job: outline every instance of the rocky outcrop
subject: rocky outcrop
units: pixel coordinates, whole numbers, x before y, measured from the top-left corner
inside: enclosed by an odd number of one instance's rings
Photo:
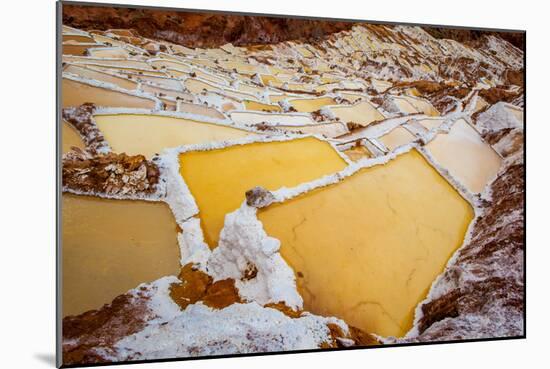
[[[159,181],[160,172],[157,166],[142,155],[129,156],[123,153],[119,154],[112,153],[102,154],[92,153],[76,148],[63,156],[62,178],[63,190],[80,194],[105,195],[111,197],[128,197],[145,196],[153,194]]]

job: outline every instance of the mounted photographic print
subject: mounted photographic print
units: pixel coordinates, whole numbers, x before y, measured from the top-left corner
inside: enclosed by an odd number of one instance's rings
[[[525,31],[514,31],[358,21],[70,2],[58,2],[58,365],[73,366],[363,348],[525,337],[525,163]]]

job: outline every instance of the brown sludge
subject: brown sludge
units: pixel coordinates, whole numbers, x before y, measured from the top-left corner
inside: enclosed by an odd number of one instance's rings
[[[211,308],[222,309],[232,304],[242,302],[234,283],[233,279],[226,279],[214,282],[212,277],[205,273],[199,270],[191,264],[187,264],[182,268],[178,278],[183,282],[170,285],[170,296],[180,307],[183,311],[189,304],[194,304],[200,301]]]

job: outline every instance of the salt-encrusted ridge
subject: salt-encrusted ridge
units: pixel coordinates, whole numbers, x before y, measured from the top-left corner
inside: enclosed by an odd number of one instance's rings
[[[219,310],[210,308],[200,303],[190,305],[182,312],[169,296],[169,284],[174,283],[175,277],[168,277],[155,282],[155,292],[147,304],[157,318],[150,321],[143,330],[119,340],[114,346],[114,353],[99,351],[108,359],[115,361],[124,361],[146,359],[150,360],[171,357],[205,356],[265,352],[301,350],[319,348],[323,343],[332,341],[327,324],[335,324],[347,333],[349,327],[342,321],[335,318],[326,318],[307,313],[298,318],[290,318],[278,310],[263,307],[257,303],[234,304]]]

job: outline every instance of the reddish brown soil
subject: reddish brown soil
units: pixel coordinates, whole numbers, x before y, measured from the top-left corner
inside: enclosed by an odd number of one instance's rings
[[[474,46],[478,45],[482,40],[485,35],[493,35],[502,38],[521,50],[524,51],[525,47],[525,33],[521,32],[499,32],[463,29],[457,29],[437,27],[421,27],[429,34],[436,38],[443,39],[452,39],[456,41]]]
[[[164,40],[190,47],[218,47],[227,43],[231,43],[238,46],[244,46],[258,44],[271,44],[289,40],[305,39],[320,39],[331,33],[349,29],[354,25],[349,22],[332,22],[313,20],[256,16],[226,15],[211,13],[183,12],[158,10],[72,5],[63,5],[63,24],[74,27],[87,30],[104,30],[116,28],[130,29],[144,37]]]
[[[509,91],[501,87],[494,87],[484,90],[479,90],[479,95],[487,101],[491,105],[501,101],[510,102],[523,93]]]
[[[201,301],[206,305],[213,308],[221,309],[234,303],[238,303],[242,302],[237,290],[232,279],[227,279],[214,282],[212,277],[197,269],[192,264],[188,264],[181,268],[179,279],[183,282],[170,285],[170,296],[183,310],[189,305]]]
[[[101,347],[109,352],[109,347],[124,337],[136,333],[145,327],[147,321],[153,317],[147,306],[148,296],[145,291],[140,291],[137,297],[127,294],[116,297],[111,304],[106,305],[97,310],[92,310],[77,316],[69,316],[64,318],[62,323],[63,345],[63,365],[102,363],[107,361],[95,352],[95,349]]]
[[[264,307],[271,308],[278,310],[284,314],[292,318],[298,318],[302,315],[303,311],[304,310],[295,310],[288,306],[282,301],[281,302],[275,303],[269,303],[265,305],[264,306]]]

